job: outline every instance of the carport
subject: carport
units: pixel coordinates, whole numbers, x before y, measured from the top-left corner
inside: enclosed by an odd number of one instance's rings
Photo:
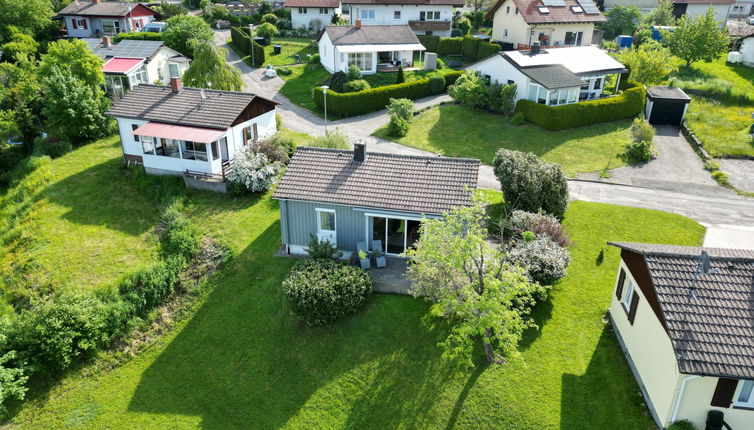
[[[680,88],[667,86],[652,86],[647,89],[647,101],[645,109],[645,116],[651,124],[666,125],[674,125],[679,126],[683,121],[689,103],[691,99]]]

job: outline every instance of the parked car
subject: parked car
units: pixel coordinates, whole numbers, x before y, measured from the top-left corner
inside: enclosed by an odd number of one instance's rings
[[[746,23],[750,25],[754,25],[754,16],[751,16],[746,19]]]
[[[142,28],[141,32],[148,32],[161,33],[166,31],[168,24],[165,22],[151,22]]]

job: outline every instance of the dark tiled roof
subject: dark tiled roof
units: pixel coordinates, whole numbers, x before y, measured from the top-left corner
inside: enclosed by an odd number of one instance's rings
[[[113,105],[107,114],[111,116],[133,118],[184,125],[222,129],[227,129],[244,110],[257,96],[250,93],[226,91],[205,90],[206,98],[202,98],[200,89],[187,87],[183,87],[178,93],[174,93],[169,86],[160,86],[148,84],[143,84],[134,88],[124,97]]]
[[[681,89],[677,87],[667,86],[652,86],[647,88],[647,92],[650,97],[654,99],[680,100],[684,100],[686,101],[690,100],[690,97],[684,93]]]
[[[542,13],[538,7],[545,4],[540,0],[513,0],[513,1],[524,21],[530,24],[565,23],[598,23],[608,21],[601,12],[595,13],[575,12],[572,7],[581,5],[577,0],[564,0],[565,6],[548,6],[549,13]],[[494,16],[495,12],[501,7],[505,0],[498,0],[487,13],[488,18]],[[581,0],[582,3],[591,2],[591,0]]]
[[[58,12],[58,15],[102,16],[125,16],[134,8],[138,5],[145,7],[139,3],[104,1],[97,3],[82,1],[75,2],[74,1]]]
[[[724,4],[732,4],[736,1],[734,0],[674,0],[673,3],[685,4]]]
[[[342,4],[372,4],[399,5],[403,4],[412,5],[451,5],[457,7],[463,7],[467,0],[343,0]]]
[[[324,30],[328,35],[334,45],[384,44],[416,44],[420,43],[414,31],[407,25],[364,25],[360,29],[350,26],[326,26]]]
[[[679,369],[682,373],[747,378],[754,378],[754,250],[743,250],[628,243],[614,243],[613,245],[644,256],[663,314],[667,322],[668,333],[678,359]],[[695,290],[695,298],[691,298],[690,291],[702,248],[711,256],[711,267],[717,272],[699,277]]]
[[[471,205],[471,193],[477,186],[479,160],[454,158],[401,155],[369,152],[363,162],[353,161],[353,151],[304,147],[299,147],[293,157],[273,196],[275,198],[329,203],[370,208],[430,214],[444,213],[456,206]]]
[[[519,68],[521,72],[543,86],[548,89],[553,89],[575,87],[580,87],[583,82],[580,78],[575,75],[562,65],[549,65],[547,66],[539,66]]]
[[[340,5],[340,0],[286,0],[284,5],[287,7],[309,7],[338,8]]]

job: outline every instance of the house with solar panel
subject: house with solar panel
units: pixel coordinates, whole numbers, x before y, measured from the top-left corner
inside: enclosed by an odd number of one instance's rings
[[[595,5],[592,0],[498,0],[490,9],[487,14],[488,19],[493,19],[492,40],[512,44],[514,49],[527,49],[536,42],[542,47],[555,46],[586,46],[591,45],[596,24],[606,22],[606,18]]]
[[[722,429],[724,421],[732,429],[754,429],[754,250],[706,248],[638,243],[609,243],[620,249],[620,258],[609,314],[612,327],[648,407],[659,428],[665,428],[675,421],[689,420],[699,429]]]
[[[377,250],[388,256],[398,256],[416,244],[422,219],[439,217],[456,207],[470,205],[477,185],[480,161],[473,159],[368,152],[364,143],[355,143],[353,151],[333,149],[298,147],[272,197],[279,200],[283,249],[284,254],[306,254],[311,237],[334,244],[347,257],[359,250],[370,252]]]
[[[69,38],[81,38],[100,37],[104,35],[115,35],[122,32],[130,32],[139,31],[155,19],[156,12],[145,5],[140,3],[128,2],[93,0],[89,1],[74,0],[58,12],[57,18],[62,20]]]
[[[145,83],[168,83],[171,78],[180,78],[188,68],[191,60],[165,45],[164,41],[134,40],[123,40],[116,44],[112,43],[109,35],[102,38],[84,38],[90,49],[99,57],[104,60],[103,69],[105,76],[106,88],[109,92],[121,95],[132,88]]]
[[[160,175],[167,174],[184,176],[187,185],[219,191],[226,191],[226,176],[235,155],[251,143],[271,137],[276,131],[275,102],[251,93],[200,89],[183,86],[180,78],[171,78],[169,86],[143,84],[134,88],[122,98],[115,102],[107,114],[117,120],[124,158],[128,164],[142,164],[147,173]]]

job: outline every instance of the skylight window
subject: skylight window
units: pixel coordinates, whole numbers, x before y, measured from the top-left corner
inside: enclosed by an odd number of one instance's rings
[[[583,11],[582,7],[580,6],[572,6],[572,11],[575,13],[582,13]]]
[[[539,9],[540,13],[546,14],[550,12],[548,7],[546,6],[538,6],[538,11]]]

